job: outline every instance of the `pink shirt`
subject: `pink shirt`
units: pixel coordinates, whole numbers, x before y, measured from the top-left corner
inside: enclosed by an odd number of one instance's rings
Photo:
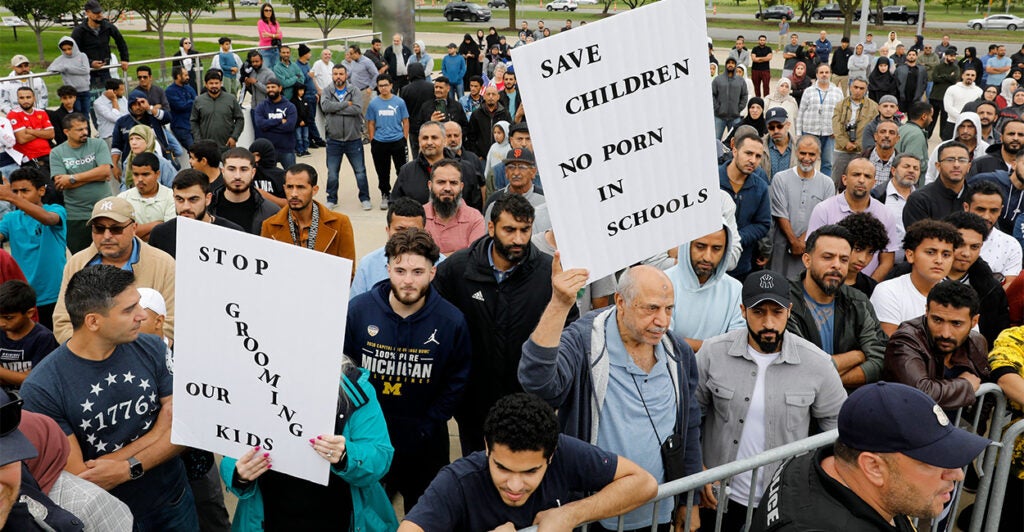
[[[271,44],[271,39],[263,37],[264,32],[276,33],[280,33],[280,24],[271,25],[265,22],[261,18],[257,23],[258,34],[260,37],[258,45],[261,47],[269,47]]]
[[[424,207],[426,218],[426,225],[425,230],[429,233],[440,248],[442,254],[447,255],[468,247],[471,243],[485,234],[486,228],[483,217],[479,211],[467,205],[460,198],[460,206],[454,218],[446,223],[441,223],[435,214],[432,204],[428,202]]]

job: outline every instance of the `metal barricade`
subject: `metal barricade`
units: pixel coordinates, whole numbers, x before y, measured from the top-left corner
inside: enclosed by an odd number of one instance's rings
[[[991,490],[984,513],[986,517],[984,531],[989,532],[994,532],[998,530],[1004,503],[1006,486],[1009,479],[1015,441],[1024,433],[1024,420],[1020,420],[1007,428],[1000,441],[1000,451],[993,474]],[[971,531],[980,530],[980,522],[976,528],[975,523],[972,519]],[[1014,511],[1021,511],[1018,507]]]

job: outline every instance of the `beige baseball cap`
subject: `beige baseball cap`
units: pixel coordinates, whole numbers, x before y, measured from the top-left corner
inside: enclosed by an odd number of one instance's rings
[[[94,206],[91,216],[87,223],[92,224],[97,218],[108,218],[118,223],[125,223],[130,221],[134,221],[134,212],[133,208],[129,202],[123,198],[115,196],[111,196],[98,201]]]

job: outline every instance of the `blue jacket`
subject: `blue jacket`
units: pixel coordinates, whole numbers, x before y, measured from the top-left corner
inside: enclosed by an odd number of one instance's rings
[[[443,76],[447,77],[453,85],[462,83],[467,70],[466,60],[462,56],[457,54],[453,56],[446,54],[442,60],[442,67],[441,71]]]
[[[255,138],[264,138],[272,142],[279,152],[294,152],[296,143],[295,130],[298,123],[298,113],[296,107],[283,97],[276,103],[267,98],[254,109],[254,120],[256,128]]]
[[[352,519],[347,529],[351,532],[394,532],[399,525],[390,501],[379,481],[390,468],[393,450],[388,437],[387,426],[366,370],[360,369],[357,383],[353,383],[347,375],[343,375],[341,384],[354,409],[343,431],[346,441],[347,459],[344,470],[332,465],[331,473],[337,475],[350,485],[353,506]],[[232,525],[233,532],[250,532],[263,530],[263,504],[258,481],[241,490],[231,485],[237,459],[225,457],[221,463],[221,473],[229,490],[239,498]]]
[[[757,167],[753,173],[748,177],[738,193],[734,192],[728,176],[727,168],[731,161],[719,166],[720,187],[723,191],[727,192],[736,204],[736,220],[743,250],[739,260],[735,268],[729,272],[734,277],[741,279],[752,269],[752,256],[758,240],[767,235],[771,227],[771,216],[768,179],[761,168]]]
[[[176,83],[172,83],[165,89],[165,93],[170,104],[171,118],[171,127],[174,129],[180,129],[191,130],[190,118],[192,113],[193,105],[197,97],[196,91],[189,85],[178,86]]]

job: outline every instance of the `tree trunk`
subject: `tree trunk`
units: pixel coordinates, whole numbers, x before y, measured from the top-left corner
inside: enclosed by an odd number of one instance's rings
[[[160,57],[166,57],[165,39],[164,32],[165,28],[165,24],[161,24],[157,29],[160,54]],[[166,79],[167,73],[166,62],[160,62],[160,75],[162,79]]]
[[[301,22],[301,12],[299,8],[295,6],[294,11],[294,22]]]
[[[43,28],[37,29],[33,26],[33,30],[35,34],[37,47],[38,56],[38,60],[41,65],[44,62],[45,58],[43,40],[42,36]]]
[[[855,11],[849,14],[844,15],[843,30],[843,37],[848,39],[851,37],[852,27],[852,23]]]
[[[237,21],[238,19],[236,15],[235,5],[234,0],[228,0],[228,6],[231,14],[229,20],[230,21]]]
[[[509,28],[516,28],[516,11],[518,2],[514,0],[508,1],[509,23]]]

